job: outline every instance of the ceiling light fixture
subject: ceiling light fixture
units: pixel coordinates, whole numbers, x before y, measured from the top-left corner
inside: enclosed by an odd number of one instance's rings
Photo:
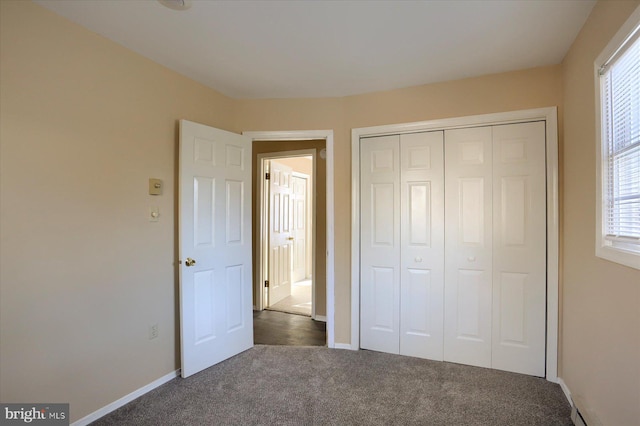
[[[158,0],[158,2],[164,6],[173,10],[176,10],[181,11],[189,9],[191,6],[191,0]]]

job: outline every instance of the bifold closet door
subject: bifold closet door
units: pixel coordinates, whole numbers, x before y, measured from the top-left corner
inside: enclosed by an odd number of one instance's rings
[[[443,358],[444,219],[443,131],[371,138],[361,141],[361,348],[439,360]]]
[[[400,354],[435,360],[443,360],[444,238],[444,182],[443,131],[423,133],[400,135],[401,166],[401,233],[400,250],[401,254],[400,337]]]
[[[491,368],[492,292],[492,256],[493,252],[492,213],[492,127],[479,127],[474,128],[449,130],[445,132],[445,235],[445,293],[444,360],[453,362]]]
[[[400,267],[400,173],[399,136],[391,136],[371,138],[361,141],[361,322],[361,348],[399,354]]]
[[[545,374],[546,253],[545,122],[492,126],[361,139],[360,213],[361,227],[361,348],[498,369],[540,376]]]
[[[493,126],[493,302],[492,341],[492,368],[539,376],[545,376],[546,282],[546,225],[545,122]]]
[[[545,122],[517,124],[445,131],[446,236],[444,360],[540,376],[545,374],[546,254],[545,136]]]

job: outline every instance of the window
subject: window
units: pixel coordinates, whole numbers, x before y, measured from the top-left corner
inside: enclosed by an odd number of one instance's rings
[[[599,194],[597,242],[596,253],[600,257],[640,269],[640,31],[638,9],[629,20],[634,24],[631,30],[624,32],[627,23],[600,57],[605,59],[596,64],[600,87],[600,94],[599,168],[598,190]]]

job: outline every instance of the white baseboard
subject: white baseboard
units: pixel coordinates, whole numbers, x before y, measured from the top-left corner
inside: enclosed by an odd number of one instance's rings
[[[337,349],[353,350],[357,350],[357,348],[353,348],[351,344],[339,343],[335,343],[334,348]]]
[[[320,315],[316,315],[314,318],[315,321],[325,322],[326,324],[327,320],[327,317],[325,316]]]
[[[115,401],[71,424],[71,426],[85,426],[93,422],[139,397],[179,376],[180,370],[178,369],[138,389]]]
[[[574,407],[574,403],[571,397],[571,393],[568,387],[562,378],[558,377],[557,383],[559,384],[565,396],[572,408]]]

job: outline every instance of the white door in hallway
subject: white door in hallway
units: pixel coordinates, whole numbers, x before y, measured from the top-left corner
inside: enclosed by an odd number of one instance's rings
[[[292,248],[293,243],[291,212],[292,184],[292,168],[271,159],[269,165],[269,172],[270,176],[269,183],[269,235],[268,306],[272,306],[291,294]]]
[[[180,120],[179,179],[180,330],[181,344],[181,375],[187,377],[253,346],[251,227],[251,141],[246,137],[184,120]]]
[[[308,176],[303,174],[297,173],[292,176],[292,227],[293,247],[293,264],[292,279],[294,283],[303,280],[307,277],[307,223],[308,217],[307,212],[308,198],[307,200]]]

